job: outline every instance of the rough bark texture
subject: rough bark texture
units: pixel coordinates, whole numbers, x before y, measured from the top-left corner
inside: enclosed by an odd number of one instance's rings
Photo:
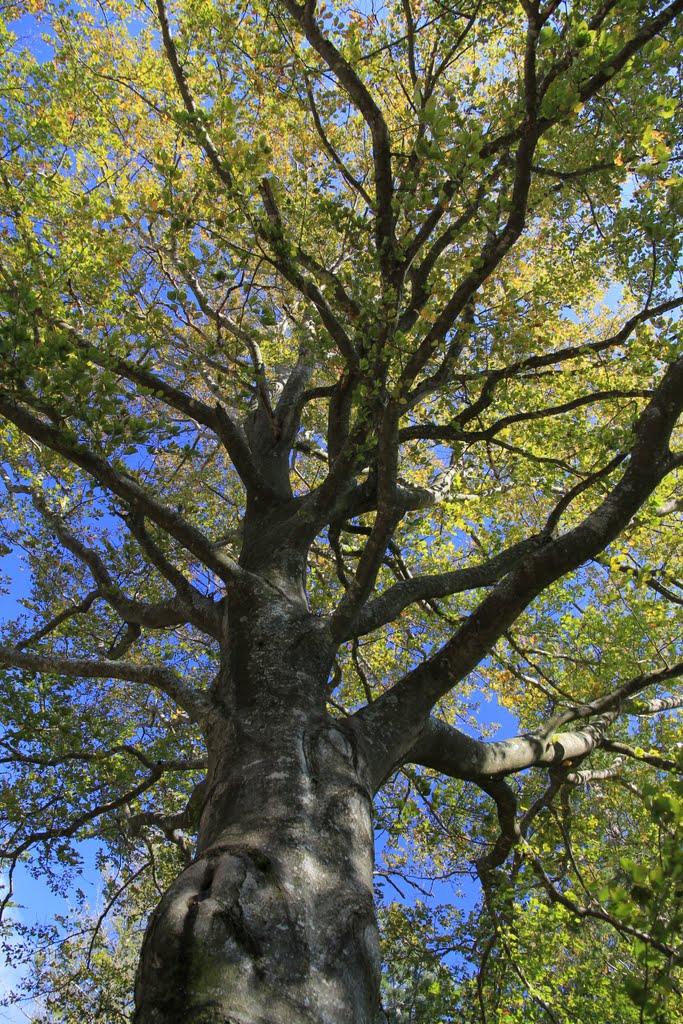
[[[315,619],[282,592],[259,584],[236,593],[228,609],[230,636],[214,698],[214,709],[206,728],[210,763],[196,859],[166,893],[150,922],[138,975],[136,1024],[348,1024],[375,1021],[379,1005],[379,949],[372,886],[373,861],[372,798],[367,769],[351,732],[327,716],[324,706],[328,648]]]

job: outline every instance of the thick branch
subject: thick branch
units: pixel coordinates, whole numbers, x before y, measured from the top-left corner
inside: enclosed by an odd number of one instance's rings
[[[476,565],[427,576],[418,576],[396,583],[366,605],[350,626],[344,639],[368,633],[395,619],[405,607],[413,603],[439,598],[495,584],[521,560],[550,540],[546,535],[538,535],[523,540],[484,562]]]
[[[438,719],[431,717],[417,741],[402,758],[404,762],[419,764],[451,777],[478,781],[514,773],[536,766],[558,766],[567,761],[583,758],[601,744],[607,722],[600,719],[581,730],[551,735],[545,733],[529,734],[502,741],[477,741]]]
[[[438,652],[405,676],[368,707],[361,709],[355,716],[376,752],[377,777],[381,779],[414,743],[432,707],[479,663],[495,643],[533,600],[552,583],[597,555],[620,533],[670,469],[669,439],[683,407],[683,358],[679,358],[669,368],[637,425],[635,442],[627,469],[599,506],[576,527],[532,553],[515,567],[479,605],[452,637]]]
[[[379,440],[377,466],[377,514],[373,526],[362,551],[355,576],[330,620],[330,627],[335,640],[347,635],[349,626],[372,592],[389,543],[402,513],[397,497],[398,425],[399,409],[393,404],[385,409]]]
[[[103,659],[67,658],[51,654],[27,653],[15,648],[1,647],[0,652],[0,668],[17,669],[61,675],[74,678],[117,679],[147,685],[169,697],[186,711],[194,721],[201,722],[208,712],[208,699],[202,694],[185,685],[173,671],[164,667]]]
[[[673,697],[654,699],[646,701],[631,701],[628,706],[630,715],[638,716],[644,716],[658,714],[664,711],[683,709],[683,696],[678,697]],[[678,665],[682,675],[683,673],[683,665]]]

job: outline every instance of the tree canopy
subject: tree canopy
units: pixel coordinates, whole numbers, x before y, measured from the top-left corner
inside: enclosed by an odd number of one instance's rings
[[[6,924],[31,962],[36,1021],[128,1021],[144,920],[175,877],[189,877],[226,810],[212,805],[226,735],[237,751],[258,713],[328,722],[362,760],[381,842],[375,872],[384,949],[383,1006],[388,1022],[683,1021],[683,853],[682,607],[683,395],[682,1],[590,0],[586,3],[394,0],[381,4],[307,0],[185,0],[9,3],[0,33],[0,410],[2,550],[29,567],[31,592],[19,617],[4,624],[0,649],[0,758],[3,768],[0,854],[10,874],[24,861],[61,892],[78,883],[79,842],[100,841],[104,904],[34,933]],[[515,718],[517,737],[489,740],[490,699]],[[44,33],[40,48],[21,38],[26,31]]]

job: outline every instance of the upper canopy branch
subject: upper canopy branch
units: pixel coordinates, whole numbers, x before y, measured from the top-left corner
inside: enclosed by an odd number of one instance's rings
[[[594,74],[577,85],[578,98],[584,103],[591,99],[623,69],[635,54],[642,50],[646,43],[658,35],[673,22],[683,10],[683,0],[675,0],[658,14],[643,23],[639,31],[615,54],[611,54]],[[485,160],[498,153],[506,151],[523,136],[523,124],[488,141],[481,150],[481,155]],[[570,69],[578,52],[573,50],[561,61],[557,61],[542,78],[538,85],[540,99],[552,82],[563,72]],[[537,122],[539,131],[543,134],[550,128],[559,123],[563,115],[559,114],[551,117],[540,115]],[[589,24],[589,28],[598,28],[609,11],[616,5],[611,2],[604,5],[601,11]]]
[[[405,262],[411,287],[411,295],[410,302],[399,318],[399,330],[406,332],[413,328],[430,295],[428,284],[429,275],[435,268],[440,257],[457,239],[462,230],[474,220],[488,191],[501,173],[502,165],[498,165],[480,184],[473,198],[455,220],[448,224],[432,244],[419,265],[412,266],[413,261],[445,212],[444,208],[439,204],[428,214],[413,239],[406,247]],[[447,194],[455,191],[453,187],[446,190]]]
[[[380,108],[355,70],[323,32],[315,16],[313,4],[300,5],[294,0],[281,0],[282,6],[288,11],[310,44],[336,77],[368,125],[372,138],[372,149],[375,178],[375,241],[379,263],[385,281],[395,284],[398,262],[396,257],[395,216],[392,206],[394,188],[389,129]]]
[[[529,31],[527,38],[527,47],[525,59],[525,93],[526,111],[523,128],[515,156],[513,181],[509,197],[509,212],[503,227],[485,242],[476,266],[463,278],[434,319],[432,325],[408,360],[401,376],[401,384],[406,388],[413,384],[432,356],[440,342],[445,338],[462,312],[467,308],[480,286],[500,263],[521,235],[525,228],[533,158],[540,134],[535,115],[535,98],[528,93],[535,87],[535,58],[537,35]]]
[[[232,174],[228,166],[217,150],[201,117],[189,87],[184,70],[179,59],[175,43],[171,31],[164,0],[156,0],[159,21],[165,52],[186,111],[190,116],[192,129],[201,146],[219,177],[228,188],[232,189],[234,184]]]
[[[460,283],[441,310],[405,368],[404,379],[412,382],[427,362],[439,343],[448,333],[471,297],[516,242],[524,227],[532,177],[536,167],[533,161],[537,141],[560,121],[562,115],[550,117],[539,114],[539,101],[555,77],[572,66],[576,57],[574,50],[538,83],[536,76],[536,57],[538,45],[538,29],[546,16],[536,15],[532,8],[527,34],[524,70],[524,92],[525,114],[517,127],[486,143],[481,150],[481,157],[485,162],[498,154],[507,154],[516,145],[513,182],[509,195],[509,212],[507,220],[500,231],[485,242],[480,255],[479,266],[471,271]],[[592,75],[578,85],[578,96],[583,103],[588,102],[653,38],[674,21],[683,8],[683,0],[675,1],[645,23],[617,54],[613,55]],[[430,212],[409,247],[409,262],[413,261],[422,246],[428,241],[449,205],[454,186],[449,179],[441,187],[444,196]],[[438,242],[435,251],[427,257],[425,265],[430,268],[441,250]],[[450,241],[449,229],[445,230],[441,240]],[[425,295],[418,288],[419,306]],[[414,316],[411,312],[405,324],[411,323]]]
[[[358,363],[358,354],[351,338],[337,315],[314,279],[302,273],[296,263],[294,254],[284,246],[275,246],[273,252],[268,255],[269,261],[296,290],[314,306],[328,334],[349,366],[354,368]],[[275,239],[284,241],[284,230],[281,221],[275,231]],[[265,191],[272,195],[272,191],[268,187]],[[302,263],[306,263],[305,256]]]
[[[673,22],[683,10],[683,0],[675,0],[658,14],[645,23],[625,44],[617,54],[613,55],[591,76],[579,85],[578,90],[580,99],[584,103],[591,98],[620,71],[625,67],[632,57],[642,49],[644,45],[652,39]]]
[[[322,123],[315,99],[314,93],[306,76],[306,93],[315,127],[326,151],[346,182],[363,200],[371,211],[374,205],[372,200],[362,183],[353,176],[330,141]]]
[[[268,178],[263,178],[260,189],[268,222],[254,225],[256,234],[268,247],[267,257],[289,283],[314,305],[326,329],[344,357],[353,366],[357,359],[353,344],[343,326],[315,282],[300,272],[288,247],[276,244],[284,239],[283,226]],[[186,110],[190,116],[193,134],[221,181],[232,192],[236,191],[232,172],[213,142],[192,96],[184,70],[180,62],[163,0],[156,0],[165,51]],[[244,469],[249,469],[252,482],[257,479],[251,470],[247,452],[236,450]],[[240,438],[238,430],[228,431],[228,438],[234,445]],[[196,280],[192,285],[195,294],[200,295],[202,291]],[[346,65],[351,75],[356,77],[350,66]],[[242,473],[240,466],[236,462],[236,468]],[[387,209],[391,210],[390,197]],[[291,7],[299,10],[294,2]],[[342,55],[337,55],[344,64]],[[332,46],[325,39],[325,45]]]

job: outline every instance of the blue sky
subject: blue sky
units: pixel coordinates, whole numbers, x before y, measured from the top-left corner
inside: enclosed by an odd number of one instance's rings
[[[16,868],[14,880],[15,902],[20,905],[11,912],[11,918],[25,923],[50,920],[66,909],[65,901],[55,896],[44,882],[32,878],[24,866],[20,865]],[[22,612],[21,599],[28,596],[30,588],[28,571],[14,554],[0,558],[0,575],[9,579],[9,593],[0,596],[0,623],[14,618]],[[6,996],[20,976],[20,972],[0,961],[0,996]],[[20,1006],[10,1008],[0,1007],[0,1023],[5,1024],[25,1024],[27,1017]],[[6,894],[7,876],[6,871],[0,871],[0,883],[2,887],[2,896]]]

